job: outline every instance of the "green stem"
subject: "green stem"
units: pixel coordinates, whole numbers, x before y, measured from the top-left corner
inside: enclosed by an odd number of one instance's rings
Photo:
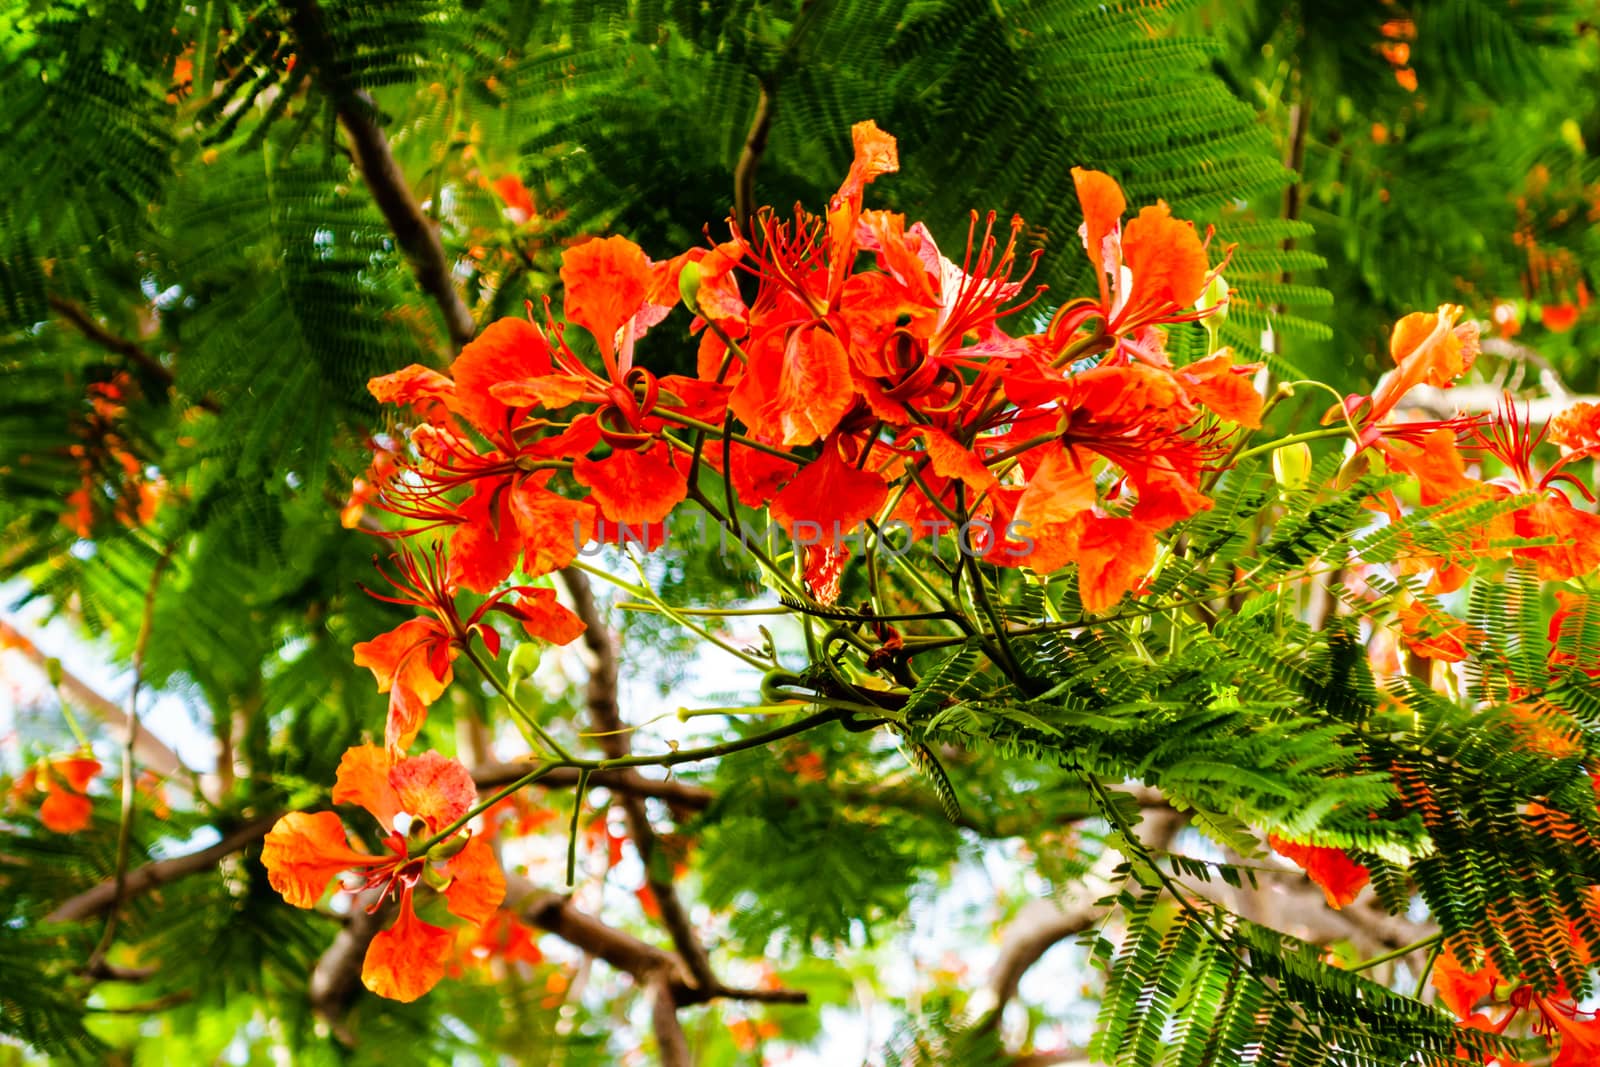
[[[548,731],[522,706],[520,702],[498,676],[482,659],[468,643],[463,651],[466,656],[478,671],[505,700],[519,719],[529,726],[549,750],[562,760],[569,761],[573,758]]]
[[[1417,951],[1442,943],[1444,934],[1440,932],[1415,942],[1368,959],[1352,966],[1349,970],[1353,972],[1363,971],[1405,956]]]
[[[839,720],[842,710],[855,710],[847,706],[829,706],[802,719],[750,736],[712,745],[652,755],[635,755],[597,760],[568,757],[544,763],[477,804],[445,828],[422,842],[414,852],[419,856],[458,832],[474,818],[519,790],[537,782],[558,768],[573,767],[584,773],[579,777],[598,771],[651,766],[668,767],[724,756],[764,746]],[[881,714],[884,709],[867,709]]]
[[[1342,426],[1327,428],[1295,434],[1241,451],[1234,458],[1235,463],[1254,456],[1292,444],[1348,436],[1348,429]]]

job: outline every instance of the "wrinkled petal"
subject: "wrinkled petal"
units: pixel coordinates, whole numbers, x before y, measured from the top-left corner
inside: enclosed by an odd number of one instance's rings
[[[422,921],[415,915],[409,893],[402,897],[399,918],[393,926],[377,934],[369,946],[362,969],[362,980],[367,989],[379,996],[402,1002],[414,1001],[430,991],[443,977],[454,938],[449,931]]]
[[[560,275],[566,291],[564,307],[567,320],[589,331],[608,358],[614,353],[617,334],[644,304],[651,280],[649,261],[642,249],[625,237],[613,236],[605,239],[593,239],[569,249],[563,254]]]
[[[554,590],[542,588],[527,588],[521,597],[511,604],[520,622],[530,636],[559,645],[567,644],[585,632],[586,623],[560,602]]]
[[[1079,537],[1074,556],[1079,565],[1079,594],[1084,610],[1093,613],[1105,611],[1120,601],[1124,594],[1133,591],[1154,565],[1157,545],[1150,528],[1132,519],[1091,517]]]
[[[1263,401],[1249,376],[1257,369],[1256,365],[1233,366],[1232,352],[1225,349],[1211,356],[1176,370],[1175,374],[1191,398],[1221,417],[1249,429],[1259,429]]]
[[[1166,204],[1162,202],[1143,209],[1125,228],[1122,239],[1124,264],[1132,274],[1132,287],[1119,316],[1118,330],[1126,330],[1148,321],[1162,309],[1188,308],[1198,300],[1206,286],[1209,267],[1204,247],[1192,224],[1172,217]]]
[[[931,466],[939,476],[961,480],[975,493],[982,493],[995,487],[999,483],[993,472],[975,453],[938,428],[930,426],[919,426],[910,431],[923,438]]]
[[[583,457],[574,462],[573,478],[591,489],[595,501],[606,518],[619,523],[649,523],[662,521],[687,494],[687,479],[671,462],[669,447],[663,442],[644,452],[623,448],[598,461]]]
[[[424,822],[430,833],[437,833],[466,814],[477,799],[476,787],[469,771],[458,761],[434,752],[427,752],[418,756],[401,760],[394,764],[388,774],[388,783],[398,798],[401,810]]]
[[[332,812],[292,812],[279,819],[264,839],[261,860],[268,873],[270,885],[292,906],[309,909],[319,901],[333,878],[343,871],[384,862],[350,849],[344,827],[338,815]]]
[[[386,833],[392,829],[395,816],[403,810],[399,797],[389,782],[389,774],[394,762],[384,748],[371,745],[349,747],[341,758],[331,796],[333,804],[353,804],[361,806],[374,817]]]
[[[540,329],[523,318],[505,317],[493,322],[475,339],[466,345],[452,363],[450,370],[455,383],[457,411],[483,433],[492,438],[506,430],[513,408],[493,395],[492,388],[499,383],[539,377],[550,374],[552,370],[549,345]]]
[[[729,400],[732,410],[755,434],[790,445],[808,445],[831,433],[856,399],[846,350],[830,330],[822,327],[807,327],[785,332],[773,331],[749,349],[750,362]]]
[[[1103,296],[1106,288],[1104,274],[1116,269],[1117,257],[1115,253],[1108,257],[1105,238],[1116,233],[1127,206],[1125,197],[1117,182],[1106,173],[1074,167],[1071,172],[1084,219],[1083,237],[1086,249],[1096,267]]]
[[[451,581],[475,592],[489,593],[512,572],[523,549],[520,524],[507,515],[508,506],[505,479],[479,479],[472,494],[456,511],[463,523],[457,526],[450,542]]]
[[[475,835],[461,851],[446,864],[445,873],[452,879],[444,891],[449,910],[458,917],[475,925],[485,923],[495,912],[505,897],[506,881],[493,849],[485,838]]]
[[[582,547],[594,538],[597,515],[596,505],[586,500],[572,500],[550,491],[530,478],[512,490],[509,500],[509,509],[521,538],[523,557],[523,572],[530,577],[538,577],[564,567],[577,557]]]
[[[1460,1018],[1466,1020],[1472,1013],[1474,1005],[1492,992],[1496,984],[1502,980],[1497,967],[1490,958],[1486,958],[1480,967],[1469,971],[1459,962],[1453,945],[1441,952],[1431,974],[1430,982],[1438,992],[1440,1001]]]
[[[823,540],[850,532],[882,507],[888,492],[884,479],[872,470],[860,470],[845,461],[832,441],[824,445],[821,457],[804,467],[787,486],[773,498],[769,510],[772,520],[792,536],[810,529],[804,523],[815,523]],[[805,536],[796,536],[795,540],[806,541]]]
[[[373,378],[368,381],[369,392],[379,403],[409,406],[430,424],[449,424],[450,412],[456,400],[455,383],[449,378],[429,368],[413,364],[391,374]]]
[[[1067,450],[1054,443],[1042,448],[1043,458],[1027,484],[1017,508],[1017,520],[1038,527],[1068,522],[1097,503],[1097,490],[1092,470]]]
[[[391,692],[389,721],[386,731],[386,741],[395,752],[403,751],[413,741],[425,718],[427,707],[439,698],[453,679],[453,671],[449,664],[456,651],[449,643],[449,634],[436,619],[407,620],[395,629],[372,640],[354,645],[354,662],[373,671],[380,692]],[[443,676],[434,674],[438,663],[443,663]],[[444,648],[444,656],[433,655],[438,646]]]

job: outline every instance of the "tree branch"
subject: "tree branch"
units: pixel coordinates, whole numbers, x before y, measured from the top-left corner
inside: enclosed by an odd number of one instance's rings
[[[52,293],[47,296],[48,305],[93,344],[134,364],[169,390],[175,386],[175,374],[137,342],[114,334],[99,323],[84,307],[62,296]],[[211,397],[201,397],[195,401],[198,407],[215,413],[221,409]]]
[[[655,976],[664,974],[674,1006],[683,1007],[721,998],[774,1003],[805,1004],[808,995],[798,990],[745,989],[720,985],[705,988],[693,980],[679,954],[657,947],[614,927],[576,908],[570,896],[538,889],[524,877],[509,876],[505,907],[517,912],[523,920],[565,940],[577,948],[648,986]]]
[[[315,63],[315,76],[333,101],[336,113],[348,136],[359,169],[374,200],[409,261],[418,284],[440,309],[454,350],[458,351],[472,339],[475,326],[469,309],[454,287],[452,268],[434,224],[422,213],[394,156],[386,136],[376,121],[378,109],[370,95],[346,83],[338,72],[337,58],[321,12],[314,0],[305,0],[295,5],[290,22],[305,55]]]
[[[267,833],[278,818],[278,813],[254,820],[229,833],[214,845],[194,852],[146,864],[127,873],[122,894],[124,900],[188,876],[210,870],[226,857],[253,844]],[[69,922],[80,921],[106,912],[118,898],[116,880],[108,880],[67,900],[47,916],[47,922]]]
[[[340,1041],[349,1046],[355,1045],[354,1035],[343,1023],[358,990],[366,953],[372,941],[396,913],[391,902],[369,913],[370,897],[381,891],[373,890],[354,899],[344,926],[318,960],[310,978],[308,996],[314,1013],[326,1022]]]
[[[715,800],[715,794],[707,788],[673,779],[650,779],[630,769],[592,771],[588,777],[589,788],[603,787],[615,793],[662,800],[671,807],[691,812],[704,811]],[[533,768],[530,762],[487,763],[474,770],[474,778],[480,790],[502,787],[526,775]],[[575,787],[581,774],[576,768],[562,767],[553,769],[536,783],[541,788],[553,790]]]
[[[650,999],[652,1025],[657,1039],[659,1062],[663,1067],[690,1067],[692,1060],[687,1040],[677,1015],[677,1006],[674,1001],[670,984],[664,972],[658,972],[650,977],[647,988]]]
[[[574,611],[586,625],[583,638],[591,658],[587,697],[591,722],[600,735],[598,741],[609,759],[627,756],[632,748],[618,706],[618,666],[615,640],[600,614],[588,578],[581,570],[570,567],[560,572],[574,603]],[[635,793],[618,793],[632,839],[644,866],[646,882],[658,905],[661,920],[696,983],[710,989],[718,985],[703,947],[699,943],[689,917],[668,872],[664,874],[657,856],[657,840],[643,797]]]
[[[766,147],[775,111],[775,87],[764,81],[760,87],[756,108],[734,171],[735,203],[735,217],[740,233],[749,236],[748,224],[755,200],[755,175]]]
[[[25,634],[0,618],[0,649],[13,649],[48,676],[59,669],[61,694],[78,706],[88,710],[110,727],[127,731],[131,719],[118,705],[95,691],[79,678],[43,652]],[[180,760],[176,753],[147,730],[142,724],[138,724],[134,737],[134,750],[139,762],[148,769],[164,777],[186,776],[192,773]]]

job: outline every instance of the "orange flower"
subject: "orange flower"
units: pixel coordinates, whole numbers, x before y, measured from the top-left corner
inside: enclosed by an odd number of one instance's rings
[[[1115,180],[1105,173],[1074,167],[1071,172],[1085,219],[1079,231],[1096,273],[1100,294],[1098,303],[1071,302],[1063,307],[1048,332],[1062,346],[1091,318],[1101,319],[1100,334],[1118,338],[1120,349],[1155,366],[1168,365],[1159,345],[1139,336],[1140,332],[1157,325],[1197,320],[1206,314],[1193,308],[1212,279],[1222,268],[1211,269],[1204,244],[1191,223],[1174,218],[1164,200],[1142,209],[1124,228],[1121,219],[1127,201]]]
[[[537,214],[531,194],[519,177],[514,174],[507,174],[493,181],[490,186],[505,205],[505,214],[510,221],[519,226],[531,220]]]
[[[1463,661],[1467,656],[1468,644],[1473,636],[1467,624],[1435,610],[1415,599],[1409,599],[1400,610],[1400,619],[1406,644],[1412,653],[1420,657],[1453,663]]]
[[[429,611],[433,617],[411,619],[372,640],[354,645],[355,663],[373,670],[380,693],[391,694],[384,739],[395,757],[409,747],[425,722],[428,707],[441,696],[453,679],[452,660],[477,635],[493,657],[499,655],[501,634],[485,621],[489,611],[499,611],[519,621],[529,636],[565,645],[583,632],[583,622],[557,601],[553,590],[524,586],[498,591],[463,619],[456,608],[454,588],[448,577],[450,568],[442,548],[435,546],[431,556],[419,562],[408,548],[390,557],[397,565],[399,577],[386,576],[399,596],[367,592],[379,600]]]
[[[85,754],[52,760],[43,758],[27,770],[13,785],[10,791],[11,800],[26,803],[31,793],[42,792],[45,796],[39,808],[39,819],[45,827],[57,833],[76,833],[88,827],[92,816],[94,802],[87,796],[89,784],[103,767],[98,761]]]
[[[1310,880],[1322,888],[1329,906],[1335,909],[1341,909],[1355,900],[1369,879],[1369,872],[1365,867],[1352,861],[1341,849],[1290,842],[1272,833],[1268,839],[1272,849],[1302,867]]]
[[[1479,352],[1479,331],[1476,322],[1456,324],[1463,311],[1460,306],[1445,304],[1434,313],[1412,313],[1397,321],[1391,335],[1389,347],[1397,368],[1383,379],[1370,397],[1354,395],[1347,398],[1344,407],[1350,418],[1359,418],[1363,428],[1361,444],[1367,447],[1381,436],[1380,425],[1412,388],[1424,383],[1440,389],[1448,388],[1472,366]]]
[[[382,827],[387,856],[372,856],[352,849],[338,814],[293,812],[281,818],[264,840],[262,859],[272,886],[294,907],[313,908],[335,876],[346,871],[360,872],[365,890],[380,890],[371,910],[393,895],[399,901],[399,917],[393,926],[378,934],[367,951],[362,974],[365,986],[382,997],[413,1001],[431,989],[443,975],[452,942],[450,933],[417,917],[413,892],[421,881],[442,892],[448,911],[474,925],[488,921],[505,895],[505,879],[486,839],[454,832],[477,798],[470,773],[459,763],[432,752],[397,762],[375,745],[349,749],[341,760],[332,796],[334,803],[355,803],[365,808]],[[412,854],[412,846],[431,841],[430,849]],[[432,843],[431,838],[449,831],[449,836]]]
[[[1464,1021],[1471,1015],[1476,1004],[1491,993],[1496,985],[1504,981],[1492,959],[1486,957],[1480,965],[1469,971],[1460,961],[1457,954],[1459,946],[1451,945],[1441,952],[1433,970],[1430,981],[1439,994],[1439,1000]]]

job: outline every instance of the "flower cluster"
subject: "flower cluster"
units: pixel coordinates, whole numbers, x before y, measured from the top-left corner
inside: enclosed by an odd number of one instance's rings
[[[492,848],[485,837],[460,831],[476,799],[476,788],[465,767],[436,753],[394,761],[382,747],[362,746],[347,750],[340,764],[332,796],[334,804],[358,804],[375,819],[385,852],[379,856],[353,848],[340,817],[332,812],[294,812],[282,817],[265,838],[262,856],[272,886],[294,907],[315,907],[337,875],[353,871],[353,880],[343,886],[374,912],[391,899],[399,905],[397,922],[376,936],[368,948],[362,972],[363,984],[379,995],[403,1001],[417,1000],[441,979],[451,959],[456,935],[418,917],[415,892],[423,884],[443,897],[446,911],[471,925],[482,925],[495,915],[505,895],[506,883]]]
[[[371,382],[374,396],[412,411],[411,458],[385,480],[378,503],[412,524],[408,532],[448,530],[448,583],[490,594],[516,569],[532,579],[565,566],[597,531],[659,524],[689,495],[703,467],[720,476],[740,503],[767,511],[782,528],[808,523],[839,538],[870,522],[899,522],[915,532],[949,526],[950,514],[982,523],[976,537],[1001,539],[1023,524],[1031,533],[985,558],[1046,573],[1076,563],[1085,609],[1102,612],[1136,587],[1155,556],[1157,533],[1211,505],[1200,483],[1220,453],[1213,443],[1221,421],[1256,428],[1262,406],[1249,365],[1236,365],[1226,350],[1181,368],[1170,365],[1159,326],[1199,318],[1194,306],[1215,275],[1200,235],[1158,203],[1123,224],[1126,201],[1109,175],[1074,171],[1085,214],[1083,244],[1100,272],[1099,297],[1067,303],[1040,333],[1013,337],[1000,324],[1038,298],[1026,289],[1034,259],[1018,256],[1019,218],[1004,236],[975,215],[960,265],[945,257],[923,225],[862,206],[866,185],[898,167],[896,141],[866,121],[854,127],[855,160],[824,214],[760,212],[724,242],[656,262],[623,237],[590,240],[563,256],[564,321],[500,319],[461,352],[447,375],[416,365]],[[681,302],[699,339],[696,376],[658,375],[640,361],[639,344]],[[822,600],[849,552],[835,544],[812,553],[811,592]],[[575,326],[594,358],[580,356]]]
[[[463,656],[482,668],[475,643],[497,658],[505,631],[564,645],[585,627],[540,581],[577,560],[586,543],[617,537],[655,547],[667,518],[688,501],[735,529],[741,504],[784,528],[823,531],[777,580],[804,611],[827,614],[866,530],[907,532],[912,540],[956,528],[985,563],[1047,576],[1068,570],[1086,619],[1143,594],[1177,525],[1212,507],[1211,488],[1245,448],[1266,413],[1256,367],[1217,347],[1187,362],[1166,348],[1174,325],[1200,321],[1226,307],[1226,255],[1161,202],[1133,213],[1110,175],[1073,170],[1096,292],[1041,313],[1022,221],[973,215],[959,262],[946,257],[924,225],[864,205],[866,186],[898,169],[897,142],[870,121],[853,127],[853,165],[822,213],[757,211],[725,237],[660,261],[620,235],[578,243],[561,256],[562,308],[492,322],[443,372],[415,364],[368,383],[375,398],[404,410],[405,431],[382,445],[343,516],[398,542],[384,600],[419,613],[354,650],[390,699],[384,745],[347,752],[332,799],[360,803],[379,819],[386,855],[355,850],[333,813],[286,815],[267,841],[272,884],[297,906],[313,905],[337,872],[356,871],[352,889],[399,901],[399,919],[368,954],[368,987],[408,1000],[444,974],[452,936],[418,917],[412,892],[425,881],[456,917],[481,926],[495,914],[504,884],[484,836],[464,832],[475,794],[464,767],[435,754],[406,757]],[[1600,570],[1600,521],[1572,464],[1600,455],[1600,409],[1583,403],[1538,427],[1509,400],[1495,413],[1416,422],[1408,405],[1418,387],[1451,388],[1478,358],[1478,326],[1450,304],[1397,322],[1389,345],[1395,368],[1368,394],[1347,397],[1292,445],[1348,434],[1349,463],[1406,475],[1369,499],[1374,522],[1403,522],[1414,498],[1450,527],[1448,552],[1436,532],[1392,565],[1401,591],[1388,593],[1402,640],[1414,656],[1445,665],[1465,658],[1478,636],[1436,603],[1483,561],[1518,561],[1544,579],[1568,580]],[[1305,869],[1335,908],[1352,902],[1368,882],[1369,870],[1339,849],[1272,834],[1270,846]],[[694,348],[694,374],[657,372],[644,343],[682,305]],[[909,639],[877,619],[866,670],[893,670]],[[1291,446],[1275,453],[1274,469],[1284,491],[1304,488],[1311,462]],[[1557,745],[1560,731],[1530,697],[1521,731],[1530,744]],[[523,937],[503,930],[461,935],[484,957]],[[1551,671],[1568,670],[1557,616]],[[1007,625],[991,610],[998,656]],[[966,579],[976,599],[986,577]]]

